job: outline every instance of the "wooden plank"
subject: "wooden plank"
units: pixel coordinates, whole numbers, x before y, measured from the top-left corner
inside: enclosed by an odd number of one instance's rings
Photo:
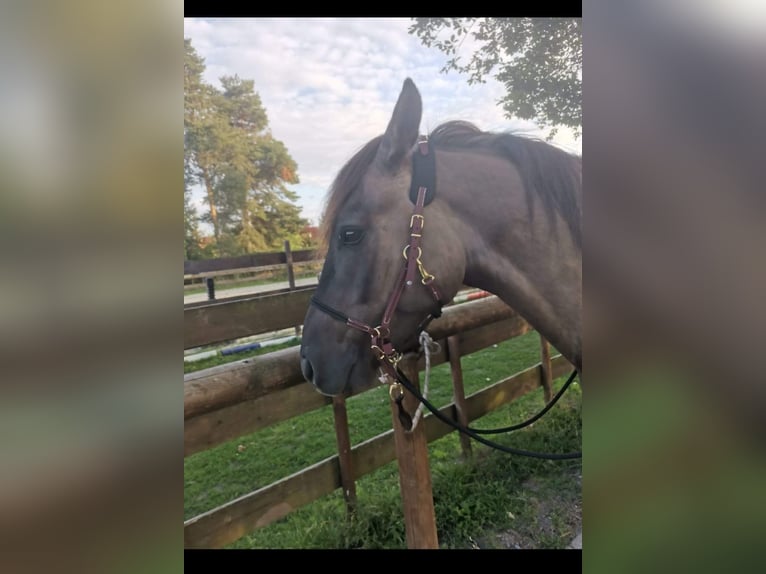
[[[500,343],[533,330],[531,326],[517,314],[497,322],[477,327],[455,335],[458,341],[462,355],[467,355],[495,344]],[[431,354],[431,363],[432,367],[448,362],[449,358],[446,339],[438,340],[440,347],[439,352]],[[418,369],[421,371],[425,369],[425,358],[421,356],[418,360]]]
[[[466,400],[463,379],[459,341],[458,336],[452,336],[447,339],[448,356],[450,364],[453,387],[453,401],[455,405],[456,416],[456,420],[464,427],[468,425]],[[461,448],[463,456],[467,458],[471,456],[472,450],[470,438],[461,433],[460,438]]]
[[[184,428],[185,456],[216,446],[227,441],[328,404],[329,399],[319,394],[305,382],[300,371],[299,349],[294,347],[265,355],[188,374],[184,381]],[[461,335],[459,339],[467,354],[527,331],[529,327],[519,316],[498,323],[482,327]],[[432,356],[432,366],[446,362],[445,343],[440,352]],[[419,370],[424,369],[424,358],[419,360]]]
[[[292,347],[257,357],[184,375],[184,440],[190,453],[215,446],[236,437],[235,429],[245,429],[250,432],[285,419],[302,414],[301,408],[312,410],[323,404],[317,401],[323,397],[306,383],[300,370],[299,347]],[[472,351],[506,340],[508,334],[520,328],[515,318],[477,329],[461,336],[462,346]],[[442,341],[441,350],[430,358],[433,367],[447,361],[446,343]],[[294,391],[290,396],[281,393],[294,387],[303,387],[302,391]],[[418,362],[418,367],[421,371],[425,366],[425,361],[422,357]],[[248,408],[233,408],[246,403]],[[278,408],[270,407],[276,401]],[[259,403],[262,398],[266,404]],[[319,398],[316,402],[311,397]]]
[[[500,381],[482,390],[467,397],[467,403],[468,419],[474,420],[496,409],[500,406],[509,403],[540,386],[539,371],[540,366],[536,365]]]
[[[286,262],[288,281],[289,287],[294,290],[295,287],[295,280],[293,264],[293,259],[289,240],[284,240],[284,249]]]
[[[305,382],[300,370],[299,347],[293,347],[271,353],[190,373],[184,376],[184,418],[187,419],[244,401],[251,400]],[[517,316],[497,323],[481,327],[460,335],[459,341],[463,353],[467,354],[525,332],[531,328]],[[432,355],[431,361],[434,367],[447,361],[446,344],[442,342],[440,351]],[[418,363],[419,370],[424,369],[424,359],[421,358]]]
[[[238,498],[224,505],[192,518],[184,522],[184,548],[220,548],[235,541],[248,533],[283,517],[296,509],[330,493],[338,487],[340,483],[338,459],[335,455],[274,483]]]
[[[215,303],[202,307],[184,308],[184,349],[217,343],[252,335],[274,331],[302,324],[314,289],[310,288],[277,295],[256,297],[243,300]]]
[[[331,399],[318,393],[308,383],[287,388],[279,392],[269,394],[254,400],[246,401],[192,418],[186,420],[184,424],[184,456],[190,455],[290,418],[316,409],[331,403]]]
[[[574,370],[574,366],[567,360],[561,355],[557,355],[552,361],[552,378],[555,379],[566,375],[567,377]]]
[[[185,548],[222,547],[240,538],[249,532],[275,521],[296,509],[330,493],[341,486],[339,457],[335,455],[278,481],[186,521],[184,525]],[[474,420],[539,386],[538,364],[467,397],[467,411],[469,422]],[[395,448],[394,431],[390,430],[364,441],[351,449],[352,464],[359,478],[395,460]],[[452,428],[429,414],[420,422],[429,443],[452,432]],[[554,379],[571,371],[571,365],[559,355],[552,362]],[[454,417],[454,402],[439,409],[442,414]]]
[[[393,428],[365,441],[351,448],[351,457],[357,478],[366,475],[391,462],[396,460],[396,453]]]
[[[467,302],[454,306],[445,308],[442,316],[431,323],[428,328],[428,332],[434,340],[439,340],[463,331],[470,330],[491,323],[517,316],[513,310],[494,295],[486,298]]]
[[[184,384],[184,424],[185,456],[213,447],[232,439],[323,406],[330,400],[316,392],[310,385],[306,384],[300,371],[298,346],[238,362],[234,366],[224,365],[187,375]],[[503,340],[507,335],[507,326],[502,323],[477,329],[477,339],[484,347]],[[445,343],[439,353],[432,355],[433,367],[446,361]],[[472,347],[473,338],[466,337],[467,347]],[[424,365],[422,357],[418,363],[421,371]]]
[[[231,271],[239,269],[257,267],[269,265],[284,264],[285,260],[284,253],[280,252],[252,254],[240,256],[210,259],[204,260],[184,261],[184,275],[200,275],[212,272],[223,271]]]
[[[544,391],[544,399],[546,404],[550,402],[552,398],[552,382],[550,346],[547,340],[540,334],[541,352],[541,381]]]
[[[480,350],[521,335],[533,330],[531,326],[523,319],[520,316],[516,315],[507,319],[494,323],[478,327],[469,331],[463,332],[456,335],[460,346],[461,352],[463,356],[468,355]]]
[[[281,294],[288,293],[293,291],[288,287],[266,291],[253,292],[240,295],[228,296],[221,297],[220,291],[215,302],[204,300],[194,302],[184,303],[184,310],[194,308],[206,307],[214,304],[231,303],[254,299]],[[301,290],[306,289],[316,289],[316,283],[305,284],[299,287]]]
[[[278,481],[188,520],[184,524],[184,539],[186,548],[220,548],[237,540],[249,532],[267,525],[283,517],[294,510],[332,492],[342,486],[340,474],[339,456],[334,455]],[[370,473],[382,466],[395,460],[393,429],[358,444],[351,452],[352,463],[358,470],[359,476]]]
[[[301,325],[304,319],[314,287],[307,287],[283,294],[239,297],[203,304],[193,304],[184,306],[184,349],[217,343],[243,337]],[[442,317],[433,321],[427,330],[435,341],[459,332],[473,329],[479,326],[519,316],[497,297],[493,296],[445,308]]]
[[[438,549],[438,542],[427,443],[424,428],[419,424],[409,432],[403,427],[399,417],[399,409],[395,402],[391,400],[391,408],[398,465],[400,487],[405,525],[407,548],[412,549]],[[418,387],[418,370],[415,361],[402,361],[401,369],[414,385]],[[420,402],[408,391],[402,388],[405,396],[402,405],[408,413],[413,414]]]
[[[211,271],[198,274],[194,274],[184,275],[184,281],[203,280],[208,277],[216,277],[216,285],[229,285],[255,279],[260,274],[271,271],[281,270],[285,269],[286,265],[282,263],[278,264],[253,267],[247,267],[236,269],[228,269],[216,271]],[[293,261],[293,268],[305,267],[321,263],[323,259],[314,259],[306,261]],[[198,288],[203,284],[198,282],[196,283],[184,283],[184,290],[191,288]],[[232,279],[218,279],[222,277],[232,277]],[[249,277],[240,277],[243,275],[252,275]]]
[[[349,433],[348,422],[345,400],[344,396],[337,396],[332,399],[334,419],[334,425],[338,451],[341,484],[344,498],[349,516],[354,513],[356,505],[356,492],[352,458],[351,455],[351,442]]]
[[[277,271],[286,267],[282,262],[276,265],[264,265],[261,267],[244,267],[240,269],[227,269],[219,271],[210,271],[193,275],[184,275],[184,281],[204,280],[209,277],[215,277],[216,285],[235,285],[247,281],[251,281],[258,278],[258,275],[271,271]],[[313,259],[309,261],[297,261],[293,260],[293,270],[302,267],[308,267],[322,263],[323,259]],[[184,291],[201,287],[204,283],[198,282],[193,283],[184,283]],[[231,277],[231,279],[221,279],[221,277]],[[243,278],[242,275],[248,275]]]
[[[258,253],[234,257],[230,257],[202,260],[184,260],[184,275],[200,275],[208,272],[236,270],[237,269],[282,264],[286,263],[285,253],[281,252],[272,252],[268,253]],[[293,252],[294,261],[300,262],[319,259],[319,252],[316,250],[301,250]]]
[[[184,275],[184,281],[203,280],[210,277],[216,278],[216,285],[225,285],[234,284],[255,279],[257,274],[284,269],[285,264],[270,265],[254,267],[247,267],[236,269],[227,269],[216,271],[211,271],[198,274],[194,274]],[[184,291],[192,288],[199,287],[202,283],[184,283]],[[243,275],[250,275],[250,277],[240,277]],[[220,278],[231,277],[231,279],[222,279]]]
[[[289,240],[284,240],[284,249],[286,257],[286,262],[288,282],[289,290],[295,290],[295,279],[293,259]],[[301,336],[301,325],[295,325],[295,334],[297,338]]]
[[[300,367],[299,347],[291,347],[262,355],[190,373],[184,375],[184,418],[187,419],[244,401],[251,400],[282,389],[305,383]]]

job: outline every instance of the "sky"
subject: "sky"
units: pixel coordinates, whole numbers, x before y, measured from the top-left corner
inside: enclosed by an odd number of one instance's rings
[[[313,224],[318,224],[327,191],[336,174],[347,160],[368,141],[384,132],[405,78],[411,77],[424,99],[421,133],[426,133],[444,121],[467,120],[488,131],[512,130],[541,137],[546,136],[533,122],[506,118],[498,102],[504,93],[503,85],[492,79],[481,85],[468,85],[467,74],[440,72],[448,58],[437,49],[423,46],[418,38],[406,32],[412,21],[408,18],[185,18],[184,33],[206,64],[205,80],[219,88],[221,75],[233,75],[252,80],[266,110],[273,136],[284,143],[297,164],[300,183],[288,186],[297,193],[303,216]],[[570,129],[562,128],[552,143],[581,154],[581,139],[575,139]],[[200,213],[207,212],[201,189],[194,189],[193,200]],[[477,47],[467,38],[459,50],[466,60]]]

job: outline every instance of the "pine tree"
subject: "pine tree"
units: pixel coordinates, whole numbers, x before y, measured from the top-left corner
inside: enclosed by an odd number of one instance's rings
[[[299,233],[306,223],[299,215],[300,209],[294,204],[298,196],[287,188],[287,184],[298,183],[297,166],[282,142],[274,138],[270,131],[266,112],[252,80],[241,79],[236,75],[222,77],[220,90],[205,83],[202,77],[205,67],[203,61],[186,38],[185,81],[185,167],[190,179],[202,185],[206,193],[208,211],[200,219],[212,223],[218,255],[235,255],[281,247],[284,239]]]

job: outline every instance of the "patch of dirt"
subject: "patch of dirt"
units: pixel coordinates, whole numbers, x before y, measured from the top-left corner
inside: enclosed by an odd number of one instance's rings
[[[517,527],[470,539],[470,547],[476,549],[536,549],[550,546],[552,540],[562,540],[562,544],[553,547],[582,549],[582,516],[581,497],[562,496],[545,492],[533,477],[524,483],[524,489],[531,494],[530,501],[536,506],[534,520],[525,524],[520,523]],[[572,477],[577,481],[579,489],[581,490],[581,472]]]

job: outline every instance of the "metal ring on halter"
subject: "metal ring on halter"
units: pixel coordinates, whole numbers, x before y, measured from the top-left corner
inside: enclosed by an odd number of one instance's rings
[[[390,385],[389,390],[389,395],[392,401],[396,401],[400,399],[404,396],[404,392],[403,392],[401,383],[395,382]],[[394,392],[398,393],[394,396]]]
[[[375,358],[380,361],[384,360],[386,356],[382,349],[377,345],[371,345],[371,349],[372,351],[376,356]]]
[[[373,334],[376,338],[381,339],[389,339],[391,335],[390,327],[386,325],[380,325],[373,328]]]
[[[402,254],[405,260],[408,259],[407,252],[408,252],[409,244],[406,244],[402,252]],[[420,247],[418,247],[418,256],[416,257],[416,261],[419,261],[422,255],[422,251]]]

